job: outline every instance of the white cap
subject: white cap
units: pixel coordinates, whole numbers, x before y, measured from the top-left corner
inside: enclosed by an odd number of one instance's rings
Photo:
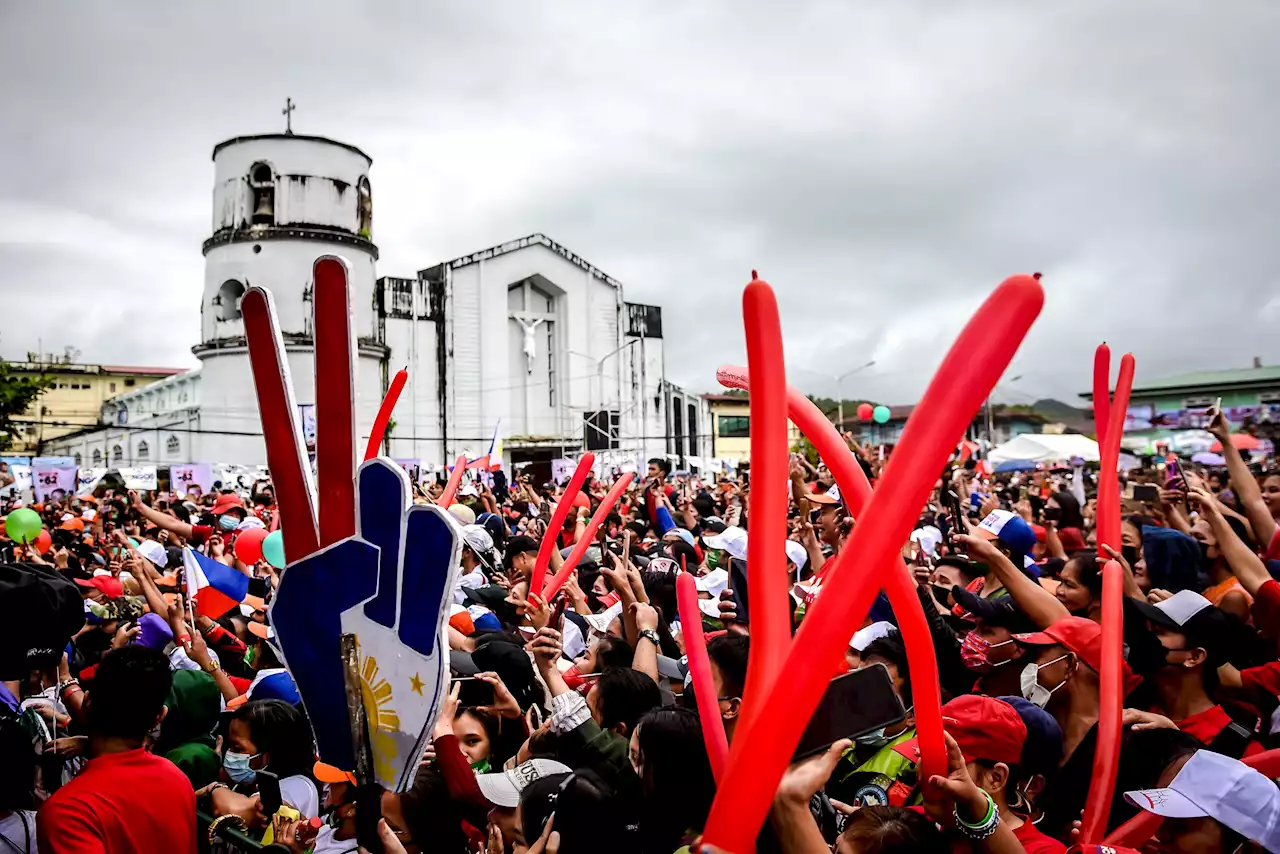
[[[518,808],[522,791],[532,782],[554,775],[572,773],[572,768],[554,760],[545,758],[533,758],[506,771],[476,775],[476,781],[482,794],[488,801],[496,806],[511,809]]]
[[[1280,788],[1263,774],[1230,757],[1202,749],[1195,753],[1166,788],[1125,792],[1125,799],[1132,805],[1166,818],[1189,818],[1210,817],[1270,851],[1280,851]]]
[[[450,506],[447,511],[453,518],[464,526],[475,524],[475,513],[471,508],[463,504],[454,503]]]
[[[490,562],[489,556],[494,547],[492,538],[488,531],[482,526],[473,524],[463,526],[462,534],[465,545],[478,555],[483,563],[488,566]]]
[[[256,528],[266,528],[265,523],[258,517],[250,515],[245,517],[237,526],[236,530],[241,531]]]
[[[721,568],[717,568],[694,580],[697,591],[709,593],[714,599],[729,586],[729,574],[727,570]]]
[[[808,561],[808,554],[804,546],[793,540],[789,539],[785,541],[785,548],[788,560],[797,567],[797,572],[804,569]]]
[[[135,548],[139,553],[150,561],[158,568],[162,569],[166,567],[168,557],[166,549],[160,543],[150,540],[144,540]]]
[[[615,618],[621,615],[622,609],[622,602],[616,602],[604,611],[598,614],[592,614],[584,615],[584,620],[589,624],[590,628],[600,634],[606,634],[609,626]]]
[[[731,557],[743,560],[747,559],[748,534],[745,530],[737,526],[728,526],[720,534],[704,537],[704,542],[708,548],[727,552]]]
[[[885,621],[879,621],[871,624],[856,632],[850,641],[850,648],[860,652],[876,640],[880,639],[897,630],[892,623]]]
[[[476,496],[480,494],[473,483],[463,483],[457,491],[457,496],[463,497]]]
[[[926,525],[913,531],[911,535],[911,540],[919,544],[924,553],[931,556],[935,555],[937,547],[943,539],[941,531],[937,527],[930,525]]]

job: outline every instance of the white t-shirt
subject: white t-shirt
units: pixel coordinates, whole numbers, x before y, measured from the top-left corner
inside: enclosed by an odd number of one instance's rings
[[[326,825],[319,830],[313,847],[312,854],[356,854],[359,849],[356,839],[346,840],[337,840],[335,837],[336,829]]]
[[[36,812],[30,811],[16,811],[0,819],[0,854],[37,854]]]

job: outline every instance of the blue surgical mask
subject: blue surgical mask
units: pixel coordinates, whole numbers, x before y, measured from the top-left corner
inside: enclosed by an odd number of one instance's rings
[[[880,748],[887,744],[893,738],[885,734],[886,727],[882,726],[874,731],[857,736],[856,741],[860,746]]]
[[[218,517],[218,527],[224,531],[234,531],[238,526],[239,520],[228,514],[224,514]]]
[[[256,778],[256,771],[250,767],[250,761],[259,754],[250,755],[231,751],[226,751],[223,760],[223,767],[226,771],[228,776],[236,784],[251,782]]]

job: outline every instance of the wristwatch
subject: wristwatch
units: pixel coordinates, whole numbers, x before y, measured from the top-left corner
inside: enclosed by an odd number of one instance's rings
[[[660,639],[658,634],[655,630],[647,628],[639,631],[639,638],[649,640],[656,647],[660,647]]]

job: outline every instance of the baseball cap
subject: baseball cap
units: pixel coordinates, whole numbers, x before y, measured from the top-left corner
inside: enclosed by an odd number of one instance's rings
[[[955,739],[966,761],[984,760],[1015,765],[1020,763],[1027,732],[1025,724],[1015,709],[1003,701],[981,695],[964,695],[947,702],[941,709],[945,731]],[[894,750],[912,761],[918,761],[918,738],[912,738],[895,745]]]
[[[1126,792],[1124,797],[1132,805],[1165,818],[1191,818],[1210,817],[1270,851],[1280,851],[1280,790],[1274,782],[1258,771],[1233,758],[1202,748],[1191,757],[1167,787]]]
[[[83,532],[85,527],[83,519],[77,518],[71,518],[64,521],[59,525],[59,529],[77,532]]]
[[[816,505],[833,505],[839,503],[841,498],[838,486],[834,486],[824,492],[814,492],[804,496],[808,501]]]
[[[1080,530],[1076,528],[1063,528],[1058,530],[1059,540],[1065,552],[1070,553],[1087,549],[1087,545]]]
[[[697,591],[709,593],[713,598],[718,596],[729,586],[729,572],[725,569],[717,568],[700,577],[694,579]]]
[[[485,567],[491,567],[489,556],[494,547],[493,539],[489,533],[483,526],[477,524],[465,525],[462,532],[464,543],[475,553]]]
[[[1030,524],[1011,511],[997,509],[991,511],[975,530],[976,535],[988,540],[997,541],[1004,545],[1014,554],[1026,555],[1035,547],[1036,535]]]
[[[448,508],[448,512],[459,522],[464,526],[474,525],[475,521],[475,513],[471,508],[463,504],[455,503]]]
[[[513,809],[519,806],[521,793],[532,782],[554,775],[572,773],[572,768],[555,760],[544,758],[533,758],[505,771],[476,775],[476,780],[481,792],[488,801],[499,807]]]
[[[168,559],[168,554],[166,548],[159,543],[152,540],[142,540],[135,549],[142,555],[157,567],[162,569],[166,567]]]
[[[330,784],[346,783],[356,786],[357,782],[353,772],[344,771],[335,766],[316,761],[313,767],[313,776],[317,781]]]
[[[1042,631],[1032,633],[1016,634],[1012,637],[1021,644],[1035,646],[1060,645],[1066,648],[1097,673],[1101,673],[1102,647],[1102,630],[1100,625],[1086,618],[1069,616],[1061,618]],[[1127,663],[1123,663],[1122,667],[1126,686],[1134,677]]]
[[[461,497],[471,497],[480,495],[474,484],[470,483],[463,483],[456,494]]]
[[[1036,626],[1029,616],[1018,607],[1010,596],[985,599],[958,585],[952,588],[952,596],[956,603],[967,615],[988,625],[1005,628],[1014,634],[1035,632]]]
[[[737,526],[728,526],[721,533],[703,538],[707,548],[726,552],[732,557],[742,560],[747,560],[748,535],[745,530]]]
[[[236,493],[223,493],[218,496],[211,511],[212,515],[221,515],[236,508],[244,513],[245,509],[242,499]]]
[[[96,588],[109,598],[116,598],[124,594],[124,589],[121,580],[109,574],[97,575],[89,579],[75,579],[75,583],[80,586]]]
[[[1154,604],[1136,599],[1125,600],[1149,621],[1185,635],[1192,644],[1204,648],[1212,655],[1220,649],[1222,643],[1232,637],[1230,622],[1226,615],[1200,594],[1191,590],[1182,590],[1167,599]]]
[[[808,562],[808,553],[804,546],[793,540],[789,539],[785,541],[785,549],[788,560],[796,566],[798,571],[804,569]]]
[[[898,629],[893,623],[886,621],[880,621],[871,624],[857,631],[851,639],[849,645],[851,649],[860,652],[874,641],[886,636]]]
[[[1057,769],[1062,758],[1063,748],[1063,732],[1057,721],[1049,712],[1020,696],[1004,696],[997,698],[1013,708],[1022,719],[1027,731],[1019,766],[1027,774],[1047,774]]]
[[[286,668],[271,668],[258,672],[248,689],[245,693],[227,702],[227,709],[234,709],[251,700],[263,700],[272,699],[281,700],[296,706],[301,700],[295,683]]]
[[[924,525],[912,532],[910,539],[919,544],[921,548],[926,554],[934,555],[938,546],[942,541],[943,537],[940,529],[932,525]]]
[[[718,534],[723,532],[727,526],[723,519],[717,516],[709,516],[702,520],[702,527],[704,531],[709,531],[713,534]]]

